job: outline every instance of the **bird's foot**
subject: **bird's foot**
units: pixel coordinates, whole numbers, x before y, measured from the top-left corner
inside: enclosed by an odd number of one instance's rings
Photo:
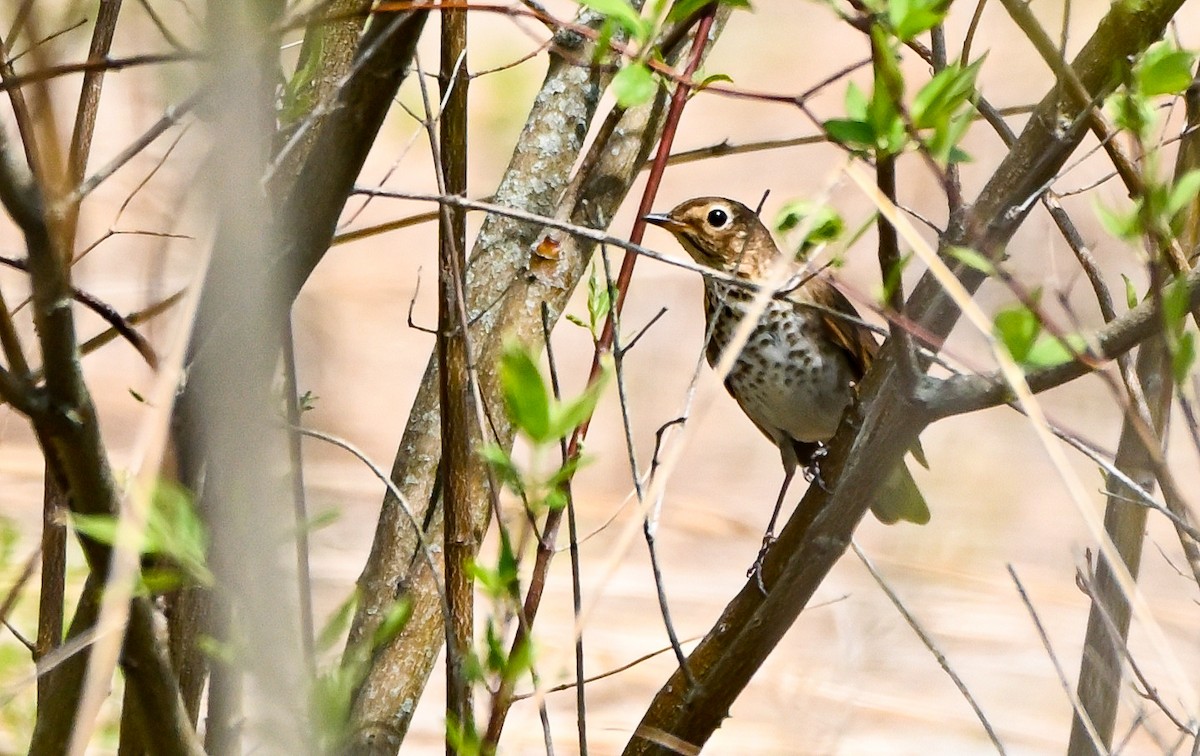
[[[815,451],[803,468],[803,474],[806,480],[810,483],[815,483],[824,491],[828,494],[829,490],[821,474],[820,467],[821,460],[828,455],[828,448],[822,444]]]
[[[776,540],[774,536],[771,532],[767,532],[764,536],[760,550],[753,564],[747,571],[746,576],[753,579],[760,592],[764,596],[768,595],[763,579],[762,571],[767,553]]]

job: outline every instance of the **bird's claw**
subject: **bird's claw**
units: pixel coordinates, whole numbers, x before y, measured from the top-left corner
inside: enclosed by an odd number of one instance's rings
[[[823,444],[818,447],[803,469],[803,474],[806,481],[810,483],[815,483],[824,491],[828,494],[829,490],[820,472],[820,463],[822,459],[828,455],[828,448]]]
[[[760,592],[764,597],[768,594],[764,583],[762,574],[765,558],[771,546],[775,543],[776,539],[772,533],[769,532],[764,535],[761,548],[753,564],[747,571],[746,576],[753,579]]]

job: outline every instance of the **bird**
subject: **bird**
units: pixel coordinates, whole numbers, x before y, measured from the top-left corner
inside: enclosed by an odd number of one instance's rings
[[[856,387],[878,353],[879,345],[851,302],[827,279],[818,275],[806,275],[781,298],[771,298],[724,381],[727,390],[758,429],[779,448],[785,475],[757,560],[747,574],[761,582],[762,559],[774,541],[774,529],[785,495],[799,466],[820,483],[819,460],[848,407],[856,400]],[[779,269],[783,256],[772,235],[753,210],[736,200],[710,196],[686,200],[667,213],[645,215],[645,220],[670,232],[696,263],[750,283],[762,285]],[[705,351],[708,364],[715,367],[755,297],[756,290],[705,276],[704,307],[709,336]],[[902,461],[888,476],[871,508],[878,520],[890,524],[902,520],[924,525],[930,518],[929,507]],[[912,450],[915,458],[925,464],[919,445]]]

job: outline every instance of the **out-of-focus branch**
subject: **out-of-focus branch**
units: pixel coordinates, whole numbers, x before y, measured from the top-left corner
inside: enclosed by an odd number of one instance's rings
[[[28,253],[34,318],[44,363],[47,412],[32,418],[48,459],[56,460],[74,512],[114,515],[118,508],[117,493],[100,432],[94,407],[80,370],[71,301],[72,293],[65,257],[58,252],[47,221],[42,195],[36,184],[20,177],[12,163],[5,134],[0,130],[0,201],[23,233]],[[147,598],[134,598],[121,662],[139,703],[140,724],[149,746],[164,754],[201,752],[187,718],[165,654],[154,633],[151,608]],[[56,669],[47,681],[47,696],[53,703],[40,712],[31,743],[31,753],[58,753],[67,748],[88,654],[80,653]],[[98,596],[109,563],[110,549],[85,537],[81,542],[92,574],[79,605],[90,605]],[[78,611],[72,626],[72,636],[90,628],[86,612]]]
[[[1083,711],[1074,715],[1067,752],[1073,756],[1089,756],[1097,752],[1097,745],[1112,749],[1132,608],[1106,560],[1100,560],[1089,592],[1092,601],[1082,654],[1077,693]],[[1124,421],[1114,464],[1143,488],[1150,489],[1159,478],[1167,504],[1177,517],[1188,518],[1172,479],[1163,477],[1164,438],[1173,385],[1171,362],[1165,338],[1149,339],[1139,350],[1136,373],[1149,416],[1142,419],[1131,407]],[[1144,542],[1147,510],[1126,500],[1127,485],[1109,475],[1106,488],[1111,492],[1106,505],[1104,526],[1130,574],[1137,579]],[[1195,80],[1187,95],[1187,127],[1177,156],[1175,175],[1177,179],[1197,167],[1197,126],[1200,122],[1200,99]],[[1184,248],[1192,249],[1197,241],[1200,204],[1193,199],[1183,218]],[[1195,541],[1177,524],[1181,544],[1194,569]],[[1176,266],[1187,265],[1176,241],[1168,240],[1175,253],[1167,257]],[[1085,726],[1085,713],[1101,743],[1096,744]],[[1161,319],[1160,301],[1155,297],[1146,303],[1154,306]]]

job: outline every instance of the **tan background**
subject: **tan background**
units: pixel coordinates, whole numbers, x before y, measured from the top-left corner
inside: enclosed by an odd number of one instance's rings
[[[932,469],[914,471],[935,513],[928,527],[886,527],[868,518],[857,532],[859,541],[966,682],[1011,753],[1061,753],[1070,722],[1070,706],[1005,569],[1013,564],[1026,586],[1073,686],[1088,604],[1073,579],[1093,541],[1028,424],[1011,410],[996,410],[936,424],[922,437]],[[841,562],[731,711],[706,753],[987,753],[991,747],[967,704],[853,555]],[[404,325],[419,270],[424,278],[414,315],[424,325],[434,322],[434,228],[427,225],[335,249],[317,271],[295,309],[302,387],[320,397],[306,424],[345,437],[388,468],[433,339]],[[777,455],[703,369],[699,385],[711,400],[696,407],[681,469],[671,480],[658,533],[667,591],[680,637],[700,637],[743,584],[782,475]],[[594,460],[575,485],[581,524],[584,591],[600,599],[585,632],[588,674],[610,670],[666,645],[644,545],[637,539],[602,586],[603,573],[632,517],[630,475],[612,391],[602,404],[586,445]],[[669,311],[628,356],[625,365],[639,461],[647,464],[656,427],[680,414],[699,357],[703,330],[698,277],[668,266],[641,261],[624,322],[637,329],[664,305]],[[865,52],[865,42],[820,5],[758,0],[753,13],[737,12],[706,66],[755,91],[799,93]],[[724,194],[752,204],[768,189],[767,217],[787,200],[827,191],[854,228],[869,214],[868,204],[839,173],[846,160],[835,147],[810,146],[707,161],[669,169],[656,205],[661,210],[698,194]],[[344,453],[306,441],[312,508],[339,512],[338,521],[315,534],[313,558],[318,608],[323,615],[346,596],[367,554],[383,486]],[[1181,558],[1173,532],[1153,516],[1142,590],[1171,643],[1169,658],[1160,657],[1135,626],[1133,650],[1166,701],[1177,706],[1178,692],[1161,670],[1171,664],[1198,685],[1196,586],[1174,570]],[[198,255],[196,244],[122,235],[107,241],[77,268],[79,284],[124,311],[187,282]],[[544,68],[545,58],[473,82],[472,196],[493,190]],[[676,149],[812,134],[815,129],[796,108],[705,94],[692,99],[681,124]],[[105,162],[187,90],[184,73],[135,70],[111,76],[92,168]],[[587,687],[591,753],[616,753],[675,664],[668,653]],[[187,194],[187,181],[203,149],[202,128],[193,127],[162,170],[135,199],[117,227],[204,235],[198,199]],[[973,50],[990,54],[981,77],[982,92],[997,106],[1019,105],[1040,98],[1050,79],[997,4],[987,6]],[[123,465],[144,410],[128,391],[148,392],[152,376],[126,345],[116,344],[85,361],[117,468]],[[0,410],[0,511],[21,527],[18,559],[32,550],[40,498],[40,463],[23,419],[6,407]],[[1043,213],[1036,211],[1012,245],[1012,268],[1026,283],[1069,293],[1078,318],[1091,326],[1099,320],[1077,269]],[[1104,448],[1114,448],[1120,418],[1103,383],[1089,378],[1043,397],[1052,420]],[[426,148],[413,120],[396,111],[361,180],[377,184],[398,160],[389,187],[426,191],[434,186]],[[570,585],[565,554],[555,566],[538,626],[540,672],[552,684],[572,678]],[[481,14],[473,32],[472,70],[509,62],[532,48],[535,25]],[[96,238],[113,223],[116,208],[167,150],[163,138],[85,204],[83,240]],[[1141,282],[1133,252],[1103,238],[1087,197],[1067,200],[1120,297],[1120,271]],[[586,332],[564,323],[554,343],[568,394],[581,387],[591,350]],[[936,220],[944,218],[939,191],[917,160],[902,161],[901,200]],[[408,749],[415,754],[441,750],[440,683],[436,678],[418,710]],[[965,167],[966,195],[973,198],[1002,153],[999,141],[981,125],[965,144],[976,161]],[[868,298],[878,281],[870,236],[855,247],[838,277],[850,292]],[[515,706],[503,743],[507,753],[536,753],[542,740],[536,710],[528,701]],[[557,753],[573,753],[573,695],[560,692],[549,697]],[[1176,423],[1172,457],[1184,491],[1196,491],[1195,455]],[[951,352],[981,369],[991,366],[983,340],[963,327],[951,342]],[[1175,742],[1163,719],[1127,688],[1118,738],[1138,710],[1148,713],[1152,730]],[[119,52],[143,51],[149,28],[133,8],[116,44]],[[376,199],[354,225],[400,217],[425,207]],[[1105,6],[1073,5],[1071,49],[1077,49]],[[1061,191],[1082,187],[1105,173],[1102,162],[1073,168],[1055,187]],[[1101,507],[1099,475],[1088,461],[1071,454],[1071,462]],[[837,83],[813,105],[825,118],[838,113],[845,85]],[[0,254],[19,254],[20,241],[6,219],[0,225]],[[1011,300],[1002,287],[988,284],[978,298],[991,311]],[[950,26],[951,50],[959,46],[971,8],[963,6]],[[683,254],[666,234],[652,229],[646,243],[670,254]],[[611,229],[627,235],[640,183]],[[0,270],[10,303],[24,290],[21,276]],[[1161,748],[1141,729],[1129,752],[1158,752]],[[1037,6],[1045,24],[1057,30],[1061,8]],[[23,734],[0,730],[0,750],[18,748]],[[421,55],[431,69],[436,61],[436,38],[429,33]],[[17,617],[23,632],[32,633],[31,595]],[[1095,194],[1115,205],[1123,192],[1111,181]],[[1195,14],[1180,16],[1185,41],[1195,42]],[[149,329],[161,345],[173,324],[165,320]],[[9,634],[0,632],[0,653],[15,654]],[[88,336],[101,326],[85,314],[80,327]],[[402,101],[420,107],[411,81]],[[62,50],[87,43],[78,33]]]

